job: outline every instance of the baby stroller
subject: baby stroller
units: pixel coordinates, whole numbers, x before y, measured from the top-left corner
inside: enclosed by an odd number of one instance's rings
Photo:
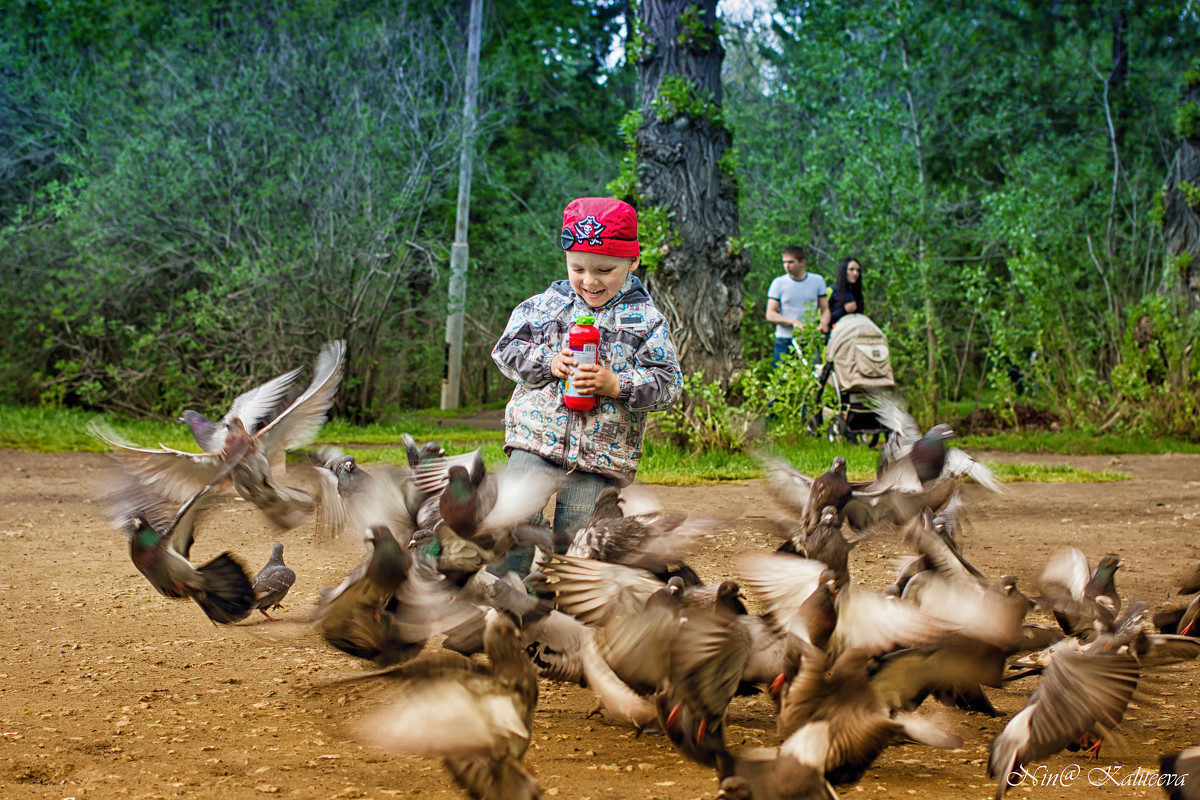
[[[871,394],[895,390],[894,379],[886,337],[870,318],[862,314],[848,314],[840,319],[831,333],[826,350],[826,362],[819,373],[814,406],[818,409],[808,424],[813,435],[820,435],[823,427],[830,442],[843,439],[855,444],[859,439],[870,437],[869,446],[875,446],[888,432],[869,405]],[[827,395],[827,387],[833,390]]]

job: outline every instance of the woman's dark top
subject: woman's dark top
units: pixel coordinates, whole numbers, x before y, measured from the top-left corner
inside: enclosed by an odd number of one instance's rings
[[[864,304],[861,286],[861,282],[849,284],[843,292],[836,286],[830,290],[829,303],[831,324],[835,323],[846,314],[845,303],[853,301],[857,304],[854,313],[864,313]]]

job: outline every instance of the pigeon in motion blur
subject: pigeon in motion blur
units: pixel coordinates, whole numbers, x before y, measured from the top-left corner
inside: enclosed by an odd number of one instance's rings
[[[259,428],[255,419],[248,420],[238,414],[255,414],[261,405],[257,402],[235,403],[237,414],[233,410],[219,423],[201,422],[196,415],[185,415],[197,438],[215,449],[198,454],[166,448],[142,448],[124,441],[93,424],[91,431],[114,449],[127,467],[163,496],[182,502],[215,479],[228,466],[235,491],[263,511],[271,522],[283,529],[293,528],[305,520],[316,506],[308,492],[276,484],[273,469],[282,468],[286,451],[311,441],[324,422],[340,382],[346,343],[337,340],[324,346],[318,356],[311,384],[294,402]],[[263,395],[279,395],[283,389],[276,387]]]
[[[283,563],[283,543],[275,543],[268,561],[255,577],[252,584],[256,599],[254,605],[269,621],[274,619],[267,611],[282,607],[281,603],[294,583],[296,576],[294,571]]]
[[[692,517],[678,513],[667,513],[658,508],[640,513],[624,514],[621,505],[623,499],[616,487],[606,487],[600,495],[588,524],[577,532],[565,554],[645,569],[665,581],[677,573],[689,585],[699,584],[700,580],[693,570],[682,561],[683,556],[698,544],[701,538],[714,532],[718,526],[716,520]],[[644,504],[649,505],[649,498],[644,498]]]
[[[1094,569],[1090,567],[1084,553],[1074,546],[1057,551],[1048,561],[1042,574],[1042,594],[1036,602],[1052,611],[1064,633],[1070,636],[1078,636],[1090,641],[1096,634],[1095,624],[1099,622],[1103,628],[1111,628],[1121,607],[1121,600],[1115,587],[1115,574],[1121,565],[1119,557],[1114,554],[1108,554],[1101,558]]]
[[[366,719],[359,727],[362,738],[390,751],[442,758],[455,781],[473,798],[484,800],[534,800],[543,796],[541,788],[523,763],[530,740],[538,694],[537,673],[525,654],[520,632],[509,616],[497,612],[489,621],[483,638],[488,665],[447,653],[410,664],[395,674],[408,680],[403,695],[392,705]]]
[[[133,482],[108,497],[110,512],[118,528],[130,536],[130,555],[135,567],[161,595],[171,598],[192,598],[214,623],[230,624],[246,617],[254,607],[255,595],[251,582],[242,564],[226,551],[199,568],[189,561],[196,516],[209,502],[210,485],[194,495],[172,516],[172,503],[143,485]]]
[[[955,434],[948,424],[938,424],[923,433],[915,420],[896,398],[878,393],[872,397],[873,408],[881,423],[892,431],[881,452],[877,472],[877,484],[881,487],[887,486],[909,493],[929,492],[950,478],[951,482],[944,487],[944,497],[939,493],[940,504],[927,500],[922,504],[936,511],[950,498],[955,481],[968,477],[993,492],[1003,493],[1003,486],[986,466],[976,461],[963,451],[945,444]]]
[[[277,415],[291,385],[303,369],[296,368],[274,378],[236,397],[229,409],[220,421],[214,422],[195,410],[185,409],[177,421],[188,425],[198,445],[207,453],[221,453],[224,449],[224,442],[235,418],[248,433],[254,434]]]
[[[1010,777],[1015,772],[1019,774],[1025,763],[1041,760],[1079,742],[1086,735],[1096,748],[1100,740],[1121,721],[1139,681],[1140,669],[1137,657],[1129,651],[1128,643],[1109,633],[1086,647],[1070,637],[1061,641],[1045,670],[1043,680],[1034,690],[1024,708],[1014,716],[990,744],[989,776],[997,780],[996,800],[1001,800],[1012,783]]]

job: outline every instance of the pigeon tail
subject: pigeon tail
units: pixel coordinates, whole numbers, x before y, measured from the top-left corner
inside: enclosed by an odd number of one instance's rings
[[[201,581],[201,590],[192,596],[209,618],[218,623],[229,624],[245,618],[255,606],[255,595],[251,581],[242,565],[228,553],[222,553],[206,564],[197,568]]]

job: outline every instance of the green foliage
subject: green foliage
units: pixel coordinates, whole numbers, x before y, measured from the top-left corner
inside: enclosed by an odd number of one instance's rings
[[[1179,189],[1184,195],[1188,206],[1194,209],[1200,208],[1200,188],[1186,181],[1180,181],[1177,185]]]
[[[690,49],[701,52],[708,52],[719,45],[721,27],[718,19],[709,24],[706,18],[706,10],[698,5],[693,3],[684,10],[679,16],[680,32],[677,37],[678,43]]]
[[[197,450],[187,426],[165,421],[134,421],[111,415],[96,415],[72,409],[0,406],[0,447],[37,452],[103,452],[103,443],[87,434],[88,422],[100,421],[133,442],[162,443],[188,452]],[[317,444],[335,444],[352,453],[363,464],[406,464],[406,455],[400,443],[401,433],[409,433],[419,441],[437,440],[452,454],[479,449],[489,469],[505,464],[499,432],[442,424],[435,410],[407,414],[389,422],[358,427],[336,417],[322,428]],[[762,468],[750,452],[743,450],[699,451],[648,438],[637,478],[644,483],[689,485],[762,478]],[[1200,444],[1142,437],[1088,437],[1045,433],[967,438],[962,444],[973,450],[1001,449],[1019,451],[1071,453],[1159,453],[1200,451]],[[835,455],[845,456],[852,481],[873,478],[879,453],[867,447],[807,438],[775,443],[770,450],[809,476],[825,472]],[[1004,481],[1087,482],[1119,480],[1125,476],[1106,471],[1095,473],[1063,467],[985,461]]]
[[[724,111],[721,106],[714,102],[711,93],[699,89],[694,82],[681,75],[668,75],[662,80],[653,105],[660,120],[668,122],[680,117],[687,117],[693,119],[704,119],[718,127],[725,127]]]
[[[1132,479],[1131,476],[1106,470],[1099,471],[1079,470],[1066,465],[992,464],[988,464],[997,478],[1004,483],[1025,482],[1064,483],[1089,483],[1122,481]]]
[[[1111,377],[1112,415],[1129,415],[1125,427],[1134,432],[1150,436],[1170,436],[1200,440],[1200,357],[1194,353],[1194,346],[1200,336],[1200,320],[1192,320],[1181,314],[1176,301],[1160,296],[1146,297],[1129,311],[1122,341],[1120,363],[1113,369]]]
[[[1174,131],[1176,136],[1180,138],[1200,138],[1200,104],[1190,101],[1177,106],[1174,113]]]
[[[444,292],[454,227],[463,57],[463,17],[460,3],[338,0],[259,4],[20,0],[0,20],[0,154],[0,320],[10,335],[0,344],[0,400],[173,416],[185,405],[213,411],[238,391],[309,360],[324,339],[347,338],[351,355],[338,412],[360,421],[435,402],[443,365]],[[1127,433],[1145,428],[1192,436],[1188,323],[1165,336],[1171,312],[1142,308],[1143,299],[1176,292],[1185,260],[1163,257],[1161,184],[1172,154],[1161,144],[1200,125],[1196,103],[1179,104],[1179,85],[1198,85],[1200,31],[1172,6],[1131,5],[1125,35],[1133,71],[1103,88],[1112,46],[1111,14],[1094,4],[876,3],[781,0],[768,26],[720,24],[691,7],[681,16],[681,35],[689,47],[725,46],[723,105],[680,79],[663,84],[657,114],[708,119],[738,132],[718,167],[739,185],[741,235],[734,245],[752,259],[741,336],[748,361],[767,359],[773,335],[762,313],[781,247],[796,241],[809,247],[809,268],[832,284],[837,260],[852,253],[864,265],[868,312],[889,336],[898,385],[923,423],[944,419],[944,403],[989,397],[1002,413],[1018,401],[1008,370],[1021,367],[1043,402],[1078,429]],[[472,194],[464,398],[494,403],[510,390],[488,355],[513,306],[564,274],[557,238],[562,207],[572,196],[613,193],[639,206],[647,271],[677,222],[637,201],[633,139],[638,128],[636,68],[644,44],[635,4],[614,0],[534,0],[488,7]],[[779,391],[753,368],[725,401],[729,412]],[[1144,347],[1129,337],[1134,313],[1155,320],[1156,343]],[[768,435],[788,429],[785,402]]]
[[[736,181],[739,174],[739,154],[737,148],[732,147],[725,150],[718,162],[718,168],[723,174],[728,176]]]
[[[642,206],[638,211],[638,219],[639,239],[641,247],[641,267],[650,273],[661,263],[662,259],[671,247],[681,247],[680,234],[673,224],[674,212],[664,206]]]
[[[642,114],[636,109],[627,112],[621,120],[619,128],[624,148],[618,176],[606,185],[607,192],[612,196],[625,199],[633,204],[639,203],[636,151],[636,135],[644,121]],[[642,222],[639,217],[639,236]]]
[[[705,453],[726,450],[741,450],[754,440],[766,438],[781,442],[813,431],[806,423],[818,410],[814,404],[817,382],[813,365],[794,351],[785,354],[773,369],[769,358],[753,364],[739,374],[726,391],[718,381],[705,382],[702,372],[685,376],[683,398],[674,407],[656,416],[656,425],[674,444],[687,450]],[[813,340],[822,338],[813,325],[809,326],[814,334],[804,339],[806,347],[815,347]]]
[[[733,404],[720,381],[704,382],[703,372],[698,372],[684,377],[683,397],[676,405],[656,417],[657,428],[670,437],[679,447],[704,452],[736,451],[742,449],[749,440],[761,418],[762,408],[752,403]]]
[[[1200,86],[1200,59],[1192,62],[1191,66],[1183,72],[1182,77],[1185,91],[1194,87]]]

